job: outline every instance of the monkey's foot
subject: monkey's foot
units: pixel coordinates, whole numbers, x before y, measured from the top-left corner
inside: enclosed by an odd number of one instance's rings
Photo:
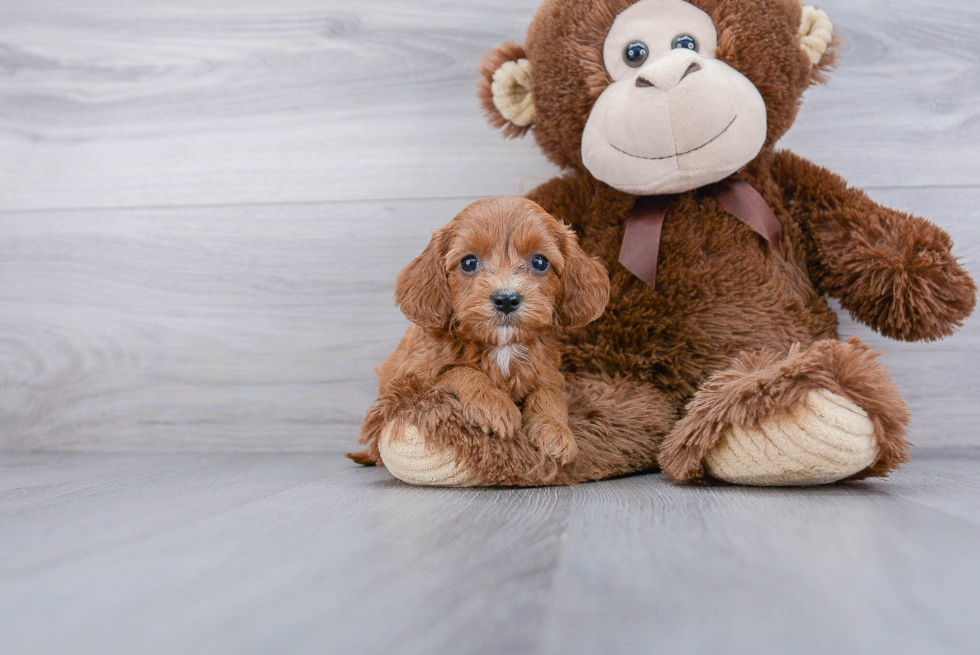
[[[378,441],[381,456],[386,466],[393,476],[409,484],[425,486],[459,487],[476,486],[480,484],[477,476],[458,463],[454,451],[435,444],[427,446],[425,436],[418,427],[410,423],[394,421],[385,427]]]
[[[855,475],[873,464],[879,453],[873,422],[865,411],[843,396],[823,389],[809,392],[801,404],[787,412],[762,419],[756,425],[749,427],[733,426],[726,430],[720,440],[704,457],[704,467],[710,476],[736,484],[768,486],[794,486],[828,484]]]
[[[820,340],[806,349],[794,348],[784,355],[766,351],[742,354],[731,366],[708,379],[687,406],[687,413],[664,440],[658,459],[663,471],[679,481],[701,481],[712,478],[745,485],[816,485],[888,474],[907,459],[908,442],[903,438],[910,416],[889,375],[877,360],[877,354],[856,338],[843,342]]]

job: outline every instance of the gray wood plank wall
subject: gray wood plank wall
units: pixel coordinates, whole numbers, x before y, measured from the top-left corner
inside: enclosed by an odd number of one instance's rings
[[[0,450],[342,450],[353,444],[361,414],[376,392],[371,370],[396,343],[406,323],[390,302],[393,274],[424,247],[429,232],[479,196],[523,193],[557,172],[528,141],[505,141],[486,125],[474,97],[475,71],[481,52],[507,39],[520,39],[539,0],[343,0],[122,2],[115,0],[0,0]],[[968,268],[980,279],[980,8],[973,0],[829,0],[822,2],[844,39],[841,61],[828,86],[810,90],[797,124],[782,144],[840,173],[884,203],[927,216],[948,230]],[[901,344],[884,340],[843,317],[843,332],[860,335],[879,347],[916,414],[911,440],[921,445],[978,444],[980,320],[974,319],[956,336],[936,344]]]

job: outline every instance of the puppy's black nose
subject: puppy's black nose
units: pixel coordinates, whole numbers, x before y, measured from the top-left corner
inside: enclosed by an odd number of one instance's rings
[[[515,291],[508,289],[496,291],[491,298],[493,304],[498,311],[506,315],[518,309],[522,301],[522,297]]]

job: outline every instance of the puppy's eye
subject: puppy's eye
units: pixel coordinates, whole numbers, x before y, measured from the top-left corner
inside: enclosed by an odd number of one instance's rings
[[[479,265],[479,261],[477,257],[473,255],[468,255],[460,261],[460,269],[466,273],[471,273],[476,271]]]
[[[646,60],[648,56],[648,48],[644,42],[637,41],[629,43],[623,53],[624,62],[631,67],[636,68],[642,65]]]
[[[538,254],[533,256],[530,262],[532,269],[539,272],[544,272],[548,270],[549,266],[549,261],[542,255]]]
[[[688,35],[680,35],[675,37],[672,43],[672,49],[685,49],[693,51],[697,51],[698,47],[695,39]]]

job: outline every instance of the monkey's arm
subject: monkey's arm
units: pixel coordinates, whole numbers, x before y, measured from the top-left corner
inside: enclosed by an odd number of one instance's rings
[[[856,318],[886,336],[907,341],[934,340],[951,334],[972,311],[975,303],[976,284],[951,253],[952,241],[944,231],[925,219],[882,207],[858,190],[849,188],[842,178],[790,152],[783,151],[776,154],[773,170],[774,177],[783,190],[786,207],[803,230],[811,279],[821,291],[840,300],[842,306]]]

